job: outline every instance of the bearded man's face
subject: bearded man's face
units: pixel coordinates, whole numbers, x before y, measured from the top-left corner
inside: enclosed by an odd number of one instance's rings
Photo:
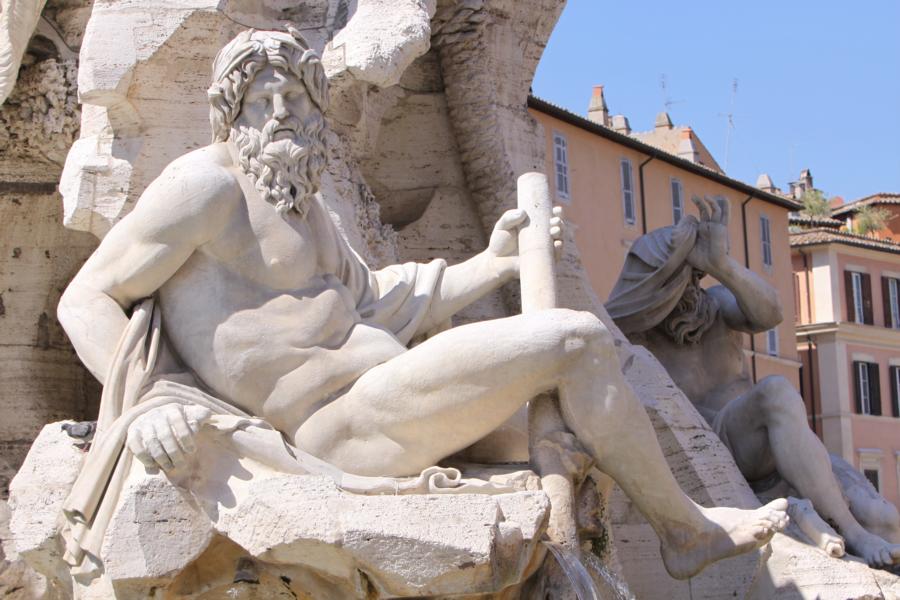
[[[239,115],[233,123],[230,137],[237,147],[241,167],[265,200],[271,202],[282,215],[293,209],[305,217],[311,198],[318,190],[320,175],[324,165],[323,115],[314,104],[301,80],[283,69],[268,65],[257,73],[244,94]]]

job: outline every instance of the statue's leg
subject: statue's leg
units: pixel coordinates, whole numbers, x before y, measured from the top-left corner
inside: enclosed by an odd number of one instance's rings
[[[833,472],[849,505],[851,512],[859,523],[867,530],[892,543],[900,543],[900,516],[896,507],[882,496],[878,492],[865,476],[844,460],[834,455],[829,455]]]
[[[741,472],[750,480],[765,477],[773,466],[783,478],[794,487],[801,496],[810,500],[818,513],[835,523],[851,551],[875,566],[892,564],[900,559],[900,546],[891,544],[865,530],[851,513],[832,472],[830,459],[825,448],[808,426],[806,412],[801,398],[788,380],[779,376],[771,376],[762,380],[747,393],[729,403],[717,418],[717,429],[729,447]]]
[[[404,354],[368,371],[346,394],[315,413],[298,431],[294,442],[303,449],[350,472],[369,475],[411,475],[478,440],[499,425],[537,393],[559,387],[564,419],[598,463],[599,468],[613,477],[647,517],[661,538],[664,561],[674,577],[688,577],[715,560],[741,553],[765,543],[786,521],[784,499],[753,511],[724,508],[703,509],[692,502],[680,489],[667,465],[646,412],[622,376],[611,334],[593,315],[565,310],[552,310],[463,326],[437,335]]]

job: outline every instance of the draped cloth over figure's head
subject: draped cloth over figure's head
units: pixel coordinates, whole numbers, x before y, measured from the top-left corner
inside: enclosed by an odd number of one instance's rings
[[[628,253],[618,280],[605,307],[619,328],[627,335],[646,331],[661,323],[677,306],[693,277],[693,268],[686,260],[696,241],[698,222],[693,216],[687,216],[674,226],[665,227],[649,232],[634,242]]]

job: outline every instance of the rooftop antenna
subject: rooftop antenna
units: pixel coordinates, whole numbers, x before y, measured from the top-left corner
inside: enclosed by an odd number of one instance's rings
[[[734,78],[732,84],[732,91],[729,112],[726,114],[721,113],[717,116],[725,116],[727,119],[725,151],[724,170],[727,174],[729,161],[731,134],[735,127],[734,118],[734,109],[738,87],[738,79]]]
[[[660,86],[663,102],[664,110],[668,113],[670,110],[672,105],[683,102],[680,100],[672,100],[668,93],[668,89],[667,74],[661,74],[660,79]]]

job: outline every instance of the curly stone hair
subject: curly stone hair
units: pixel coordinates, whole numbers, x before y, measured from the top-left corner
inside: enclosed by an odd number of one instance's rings
[[[228,141],[233,122],[240,112],[244,94],[258,72],[268,64],[287,70],[297,76],[304,84],[314,104],[324,113],[328,104],[328,82],[318,54],[313,50],[296,29],[288,27],[288,32],[247,30],[240,33],[218,53],[213,64],[213,81],[208,91],[213,142]]]

